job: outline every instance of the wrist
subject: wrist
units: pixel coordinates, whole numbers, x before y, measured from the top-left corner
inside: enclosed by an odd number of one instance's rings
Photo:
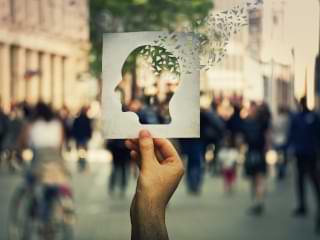
[[[165,222],[165,208],[160,207],[156,204],[149,201],[143,202],[142,200],[138,200],[137,196],[135,196],[132,203],[131,210],[131,214],[132,236],[131,240],[169,240]]]
[[[136,194],[133,200],[131,207],[131,215],[136,215],[154,217],[161,217],[164,221],[165,217],[165,208],[166,210],[165,204],[163,204],[157,199],[151,198],[153,197],[146,196],[142,194]]]

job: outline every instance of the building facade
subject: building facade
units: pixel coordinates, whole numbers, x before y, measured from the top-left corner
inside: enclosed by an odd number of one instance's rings
[[[218,94],[228,95],[239,94],[247,100],[264,101],[268,103],[273,113],[276,113],[279,106],[288,105],[292,104],[293,100],[293,88],[292,55],[291,50],[284,38],[285,22],[285,6],[286,0],[271,0],[266,3],[253,10],[249,10],[248,15],[248,26],[242,28],[240,32],[233,36],[228,46],[227,53],[221,63],[207,72],[206,76],[202,78],[206,80],[206,89],[211,89]],[[232,8],[237,5],[242,5],[246,2],[242,0],[232,0],[228,1],[220,0],[215,0],[215,11],[220,11]]]
[[[88,54],[90,49],[89,38],[89,13],[87,0],[0,0],[0,101],[2,106],[5,110],[9,110],[12,103],[23,101],[27,101],[33,104],[40,100],[50,103],[57,108],[63,105],[71,106],[79,102],[79,97],[76,90],[77,80],[80,75],[88,71]]]
[[[247,48],[248,40],[248,27],[243,27],[240,32],[232,36],[228,44],[227,49],[227,53],[223,59],[214,67],[205,72],[201,72],[201,90],[207,92],[209,91],[215,94],[231,95],[235,93],[242,95],[246,86],[245,69],[246,52]],[[243,0],[232,0],[228,1],[222,0],[214,0],[214,9],[213,13],[222,12],[220,11],[228,10],[237,5],[243,4]]]
[[[293,53],[292,48],[287,40],[286,31],[286,22],[285,18],[287,14],[287,0],[271,0],[266,2],[261,10],[260,19],[259,21],[261,26],[261,41],[259,54],[257,55],[260,62],[263,76],[264,96],[265,101],[268,102],[271,109],[274,114],[277,114],[280,107],[291,107],[294,103],[294,86]]]

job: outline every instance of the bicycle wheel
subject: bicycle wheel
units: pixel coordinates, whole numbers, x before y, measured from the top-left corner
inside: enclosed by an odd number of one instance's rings
[[[41,227],[41,235],[40,239],[47,240],[74,240],[74,224],[75,220],[73,204],[73,200],[70,198],[65,198],[57,197],[53,202],[50,206],[48,210],[49,216],[46,222]]]
[[[9,213],[8,226],[8,240],[29,240],[34,239],[36,229],[35,214],[36,208],[34,198],[25,186],[20,186],[22,187],[18,187],[12,198],[10,205]]]

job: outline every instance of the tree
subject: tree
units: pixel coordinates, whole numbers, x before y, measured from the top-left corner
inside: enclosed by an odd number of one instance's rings
[[[99,78],[101,73],[102,43],[102,34],[106,32],[122,32],[145,31],[174,31],[180,23],[187,23],[191,25],[195,24],[199,19],[203,19],[213,7],[213,0],[90,0],[90,35],[92,44],[91,59],[91,72]]]

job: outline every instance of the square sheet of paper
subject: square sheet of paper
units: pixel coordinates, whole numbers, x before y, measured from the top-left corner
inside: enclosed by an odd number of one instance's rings
[[[103,78],[102,101],[104,138],[109,139],[113,139],[136,138],[141,129],[148,129],[154,137],[165,138],[198,138],[200,134],[200,111],[199,96],[200,92],[199,67],[199,59],[196,53],[195,38],[192,33],[175,33],[173,38],[173,33],[157,32],[135,32],[131,33],[105,33],[103,39]],[[169,104],[171,119],[170,124],[141,124],[137,115],[135,112],[123,112],[121,100],[115,89],[123,79],[122,72],[123,65],[131,52],[141,46],[154,46],[160,44],[177,58],[181,69],[180,74],[180,81],[178,87]]]

